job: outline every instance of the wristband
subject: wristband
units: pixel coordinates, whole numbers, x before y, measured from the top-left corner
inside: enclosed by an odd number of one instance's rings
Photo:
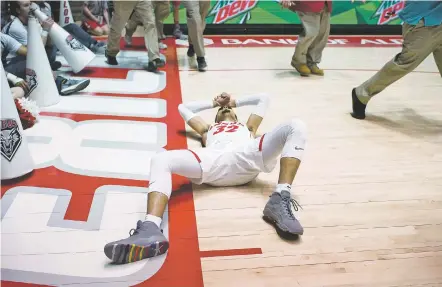
[[[15,85],[18,83],[19,83],[24,80],[10,73],[7,73],[7,79]]]
[[[183,104],[180,104],[178,107],[179,112],[182,117],[185,121],[187,123],[194,117],[197,115],[194,113]]]

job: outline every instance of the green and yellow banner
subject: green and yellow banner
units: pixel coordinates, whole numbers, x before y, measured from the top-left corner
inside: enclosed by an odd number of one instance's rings
[[[208,17],[206,19],[207,24],[301,24],[297,14],[287,9],[282,8],[278,0],[212,0]],[[388,1],[368,1],[364,2],[356,0],[353,2],[349,1],[333,1],[331,24],[349,24],[353,25],[357,24],[376,25],[400,25],[402,22],[396,14],[404,8],[404,0]],[[180,13],[180,22],[184,24],[186,22],[185,13],[185,9],[181,6]],[[165,23],[173,23],[172,12]]]

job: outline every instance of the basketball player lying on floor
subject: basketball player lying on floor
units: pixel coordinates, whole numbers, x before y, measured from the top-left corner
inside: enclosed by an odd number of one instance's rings
[[[106,244],[104,250],[106,256],[116,263],[126,263],[164,254],[170,245],[160,229],[163,214],[172,192],[172,183],[171,174],[177,174],[188,178],[195,184],[205,184],[222,187],[241,185],[248,183],[257,177],[260,172],[271,172],[276,165],[278,156],[281,156],[279,177],[278,182],[263,211],[264,216],[268,221],[273,222],[276,228],[285,232],[296,235],[303,235],[303,228],[293,214],[291,209],[291,205],[298,211],[298,203],[290,196],[291,185],[299,167],[304,149],[306,128],[303,122],[295,118],[278,126],[270,132],[255,138],[256,133],[262,121],[267,108],[269,99],[264,95],[246,97],[241,99],[233,100],[228,94],[224,93],[211,101],[200,101],[179,105],[179,112],[189,126],[202,136],[203,148],[191,150],[172,150],[159,153],[152,157],[151,161],[150,180],[147,211],[145,221],[138,221],[135,229],[128,238]],[[257,105],[245,125],[239,122],[233,108],[248,105]],[[209,125],[199,116],[194,113],[219,106],[213,125]]]

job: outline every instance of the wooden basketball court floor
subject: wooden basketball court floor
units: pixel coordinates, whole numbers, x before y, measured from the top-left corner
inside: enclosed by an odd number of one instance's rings
[[[186,55],[186,47],[167,38],[168,50],[162,51],[168,62],[162,73],[155,75],[140,70],[139,62],[146,61],[141,38],[135,39],[135,46],[120,53],[120,67],[109,67],[99,55],[87,69],[74,76],[91,78],[91,86],[83,92],[63,99],[61,104],[43,109],[41,123],[26,132],[30,149],[37,166],[33,174],[22,180],[2,184],[2,286],[255,286],[371,286],[442,286],[442,81],[432,57],[427,58],[416,70],[375,97],[367,108],[367,120],[359,121],[351,118],[351,89],[370,77],[400,50],[400,37],[332,37],[330,45],[325,49],[321,65],[326,76],[302,78],[291,68],[290,61],[294,48],[290,41],[293,37],[221,36],[208,38],[207,55],[208,71],[200,74]],[[284,240],[262,218],[262,210],[277,181],[279,168],[268,174],[262,174],[252,184],[231,188],[213,188],[206,186],[191,186],[185,178],[174,177],[174,191],[165,216],[163,228],[170,240],[171,246],[166,256],[125,265],[111,265],[102,250],[107,242],[126,237],[138,219],[144,218],[150,156],[160,150],[199,146],[177,112],[178,103],[212,98],[223,91],[231,93],[236,97],[265,92],[271,96],[270,106],[259,132],[269,131],[278,124],[295,117],[302,119],[308,126],[308,140],[304,158],[293,185],[292,193],[303,208],[297,214],[306,231],[298,240]],[[246,120],[253,107],[244,107],[237,110],[241,122]],[[214,110],[200,113],[208,121],[212,121],[215,114]],[[189,131],[187,138],[183,135],[184,128]]]

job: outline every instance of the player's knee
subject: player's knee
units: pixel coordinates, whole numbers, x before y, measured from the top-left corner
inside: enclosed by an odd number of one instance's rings
[[[303,137],[305,137],[305,136],[307,132],[307,127],[305,123],[301,120],[296,118],[292,118],[294,119],[291,119],[289,125],[290,123],[291,132]]]
[[[159,169],[157,168],[166,169],[169,165],[169,159],[167,155],[167,152],[160,152],[155,154],[151,157],[151,161],[150,163],[151,169],[154,168]]]

